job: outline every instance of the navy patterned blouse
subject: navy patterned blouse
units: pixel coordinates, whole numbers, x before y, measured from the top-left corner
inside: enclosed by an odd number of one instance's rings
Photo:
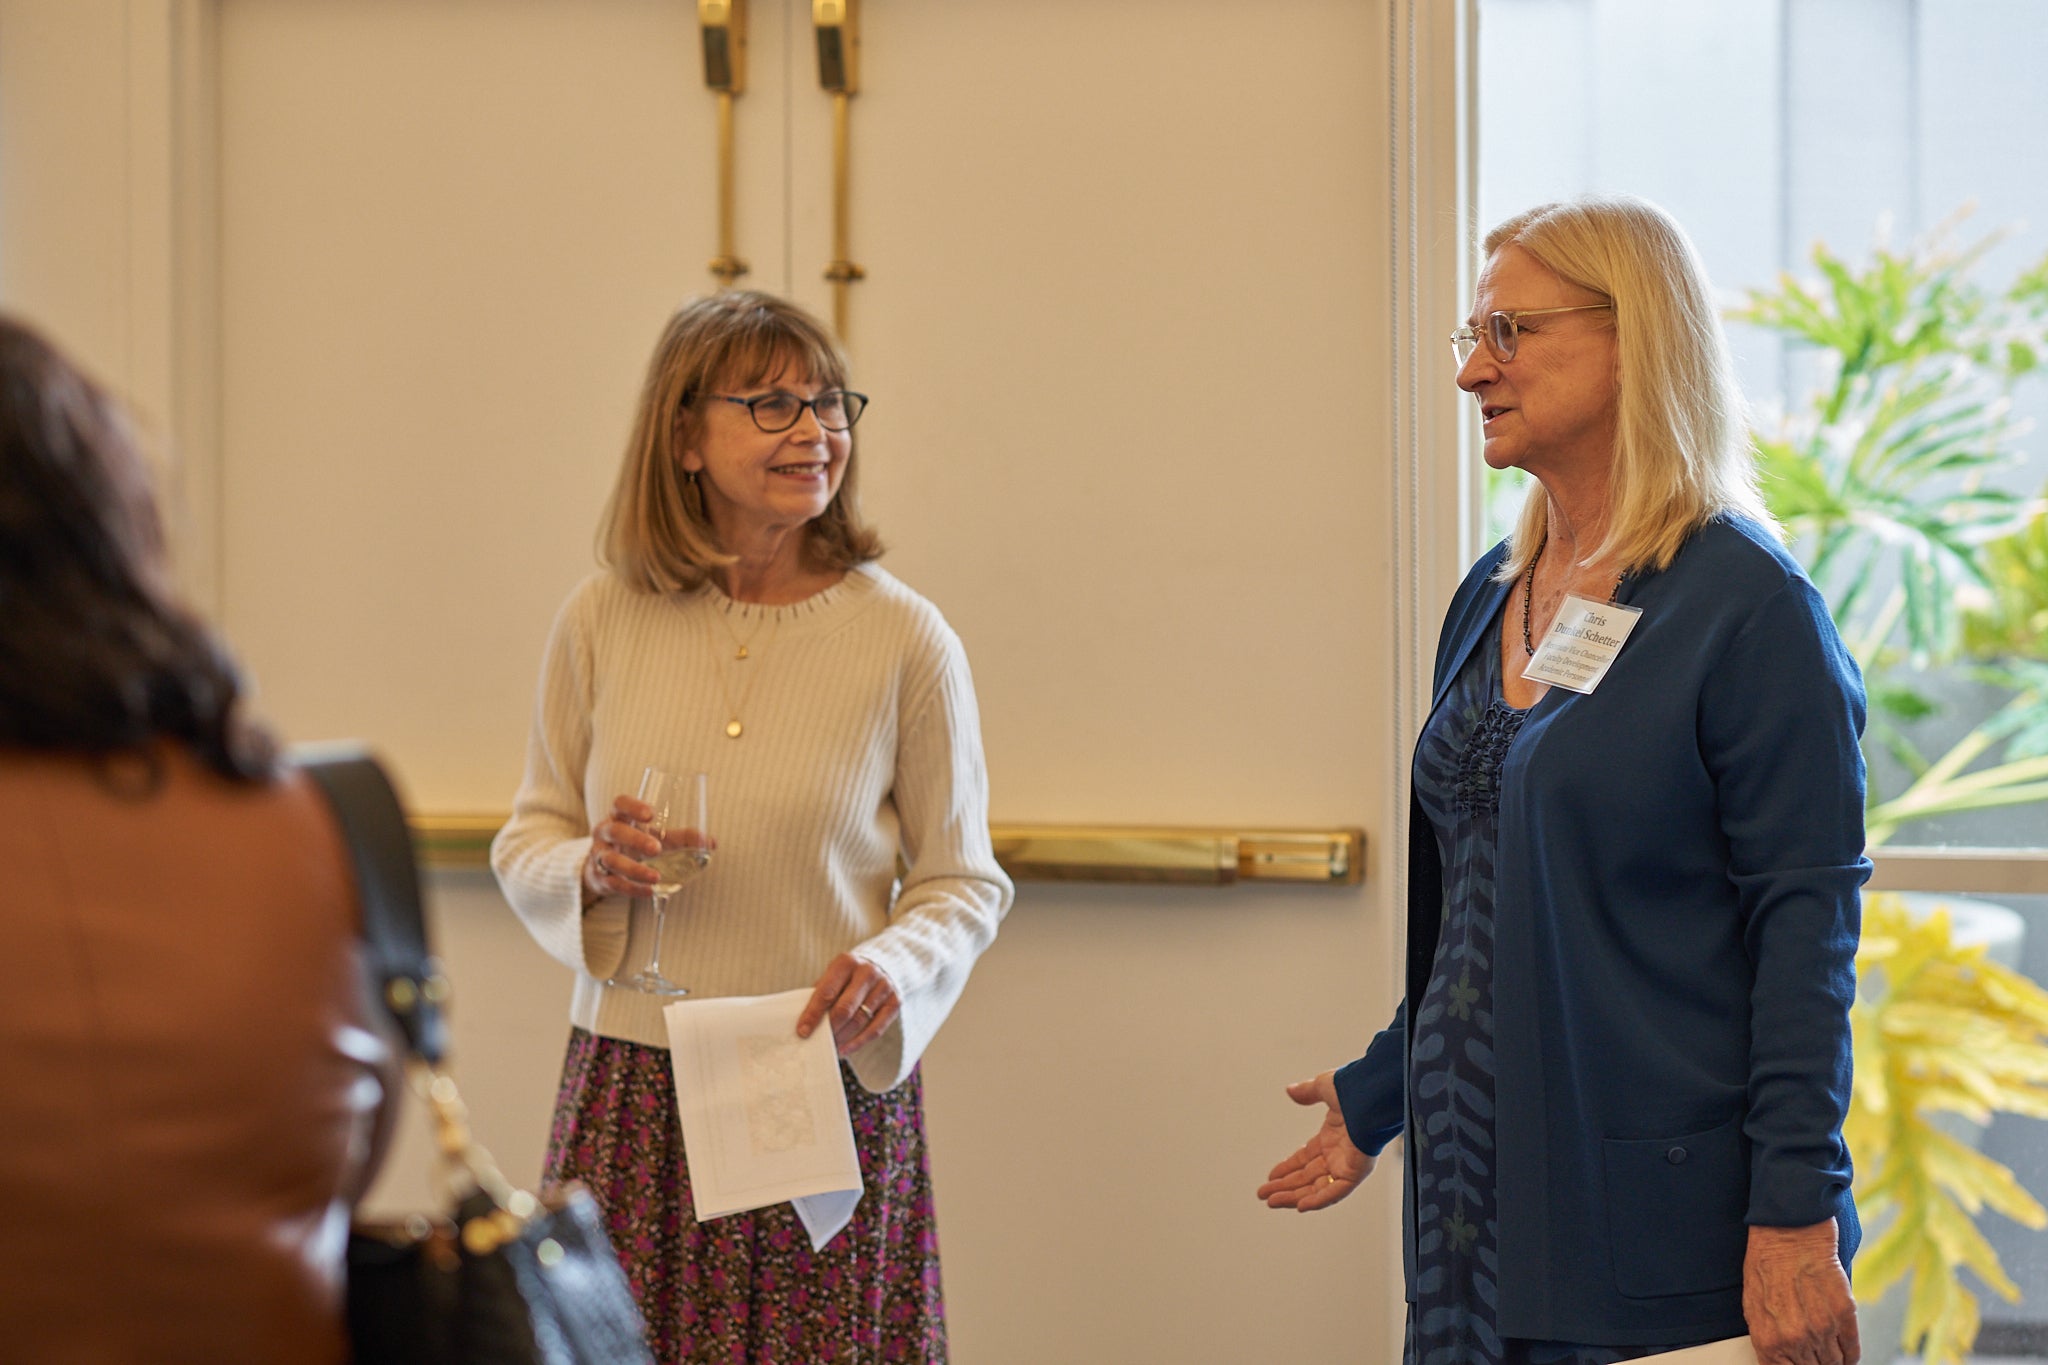
[[[1416,1273],[1405,1354],[1406,1365],[1609,1365],[1677,1347],[1609,1347],[1504,1339],[1495,1332],[1498,1265],[1494,1171],[1495,1097],[1493,994],[1496,847],[1500,782],[1505,758],[1527,714],[1503,700],[1497,628],[1483,636],[1424,729],[1413,771],[1418,799],[1435,833],[1445,873],[1445,914],[1428,985],[1412,1025],[1410,1161],[1416,1166]]]

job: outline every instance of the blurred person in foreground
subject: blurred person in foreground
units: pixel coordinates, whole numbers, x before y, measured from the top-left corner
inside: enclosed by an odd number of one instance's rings
[[[32,330],[0,318],[0,1202],[10,1225],[0,1241],[0,1358],[57,1365],[103,1362],[341,1362],[349,1357],[341,1310],[349,1211],[373,1172],[397,1065],[364,985],[359,916],[346,847],[317,788],[280,765],[272,741],[244,716],[241,683],[220,642],[172,597],[146,468],[117,405]]]
[[[661,1362],[944,1361],[947,1343],[918,1062],[996,932],[1013,892],[990,847],[987,786],[974,692],[962,645],[935,608],[875,563],[881,546],[857,511],[855,427],[867,400],[848,388],[846,357],[818,320],[772,295],[736,290],[687,303],[670,318],[653,355],[603,528],[604,570],[583,581],[559,613],[546,651],[524,781],[491,860],[508,899],[543,948],[576,972],[568,1046],[544,1178],[583,1180],[601,1203]],[[649,895],[662,842],[639,827],[650,811],[630,793],[648,765],[708,775],[715,858],[666,909],[658,961],[697,997],[762,995],[811,987],[797,1032],[831,1029],[866,1188],[849,1225],[816,1251],[789,1203],[696,1222],[661,997],[615,979],[649,957],[644,929],[629,936],[630,906]]]
[[[1453,334],[1459,385],[1478,402],[1487,464],[1534,477],[1517,529],[1473,566],[1450,605],[1437,650],[1432,709],[1413,756],[1406,1001],[1359,1061],[1288,1088],[1296,1103],[1326,1106],[1322,1127],[1258,1191],[1272,1207],[1321,1210],[1350,1195],[1394,1136],[1404,1134],[1404,1264],[1409,1302],[1407,1361],[1488,1365],[1602,1365],[1748,1334],[1762,1365],[1853,1365],[1860,1353],[1846,1267],[1859,1238],[1842,1125],[1850,1098],[1850,1025],[1864,858],[1861,680],[1820,596],[1782,544],[1761,500],[1722,332],[1703,270],[1681,228],[1645,201],[1616,196],[1544,205],[1491,231],[1471,317]]]

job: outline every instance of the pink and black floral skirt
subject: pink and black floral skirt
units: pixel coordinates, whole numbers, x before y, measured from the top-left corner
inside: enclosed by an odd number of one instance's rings
[[[918,1071],[888,1094],[872,1095],[841,1068],[864,1179],[864,1193],[850,1224],[817,1253],[788,1203],[699,1224],[693,1216],[669,1052],[572,1028],[544,1169],[546,1183],[580,1180],[593,1191],[647,1322],[650,1346],[661,1365],[795,1365],[944,1362],[947,1358],[943,1300]]]

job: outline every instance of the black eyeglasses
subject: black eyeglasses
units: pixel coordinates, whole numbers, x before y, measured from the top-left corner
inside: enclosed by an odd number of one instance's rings
[[[715,394],[721,400],[746,407],[757,427],[765,433],[780,433],[794,426],[806,408],[811,410],[821,428],[835,432],[848,431],[855,425],[868,403],[866,395],[843,389],[826,390],[808,400],[780,391],[749,398]]]
[[[1553,308],[1491,312],[1484,321],[1484,338],[1496,359],[1502,363],[1511,362],[1518,348],[1519,319],[1533,316],[1613,308],[1611,302]],[[1462,367],[1475,351],[1482,335],[1479,330],[1468,325],[1457,328],[1450,337],[1458,363]]]

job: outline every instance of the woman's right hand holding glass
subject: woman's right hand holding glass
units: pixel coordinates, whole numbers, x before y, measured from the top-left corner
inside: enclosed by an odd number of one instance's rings
[[[610,813],[593,827],[590,850],[583,866],[582,880],[587,899],[646,896],[657,879],[657,872],[640,860],[661,851],[663,841],[639,828],[655,814],[648,804],[623,794],[616,797]]]
[[[655,808],[634,797],[621,794],[615,798],[611,812],[593,827],[591,845],[583,865],[582,880],[586,903],[607,897],[647,897],[659,879],[658,871],[641,860],[659,853],[663,848],[688,846],[708,850],[717,848],[717,840],[693,828],[670,829],[657,838],[643,827],[655,818]]]

